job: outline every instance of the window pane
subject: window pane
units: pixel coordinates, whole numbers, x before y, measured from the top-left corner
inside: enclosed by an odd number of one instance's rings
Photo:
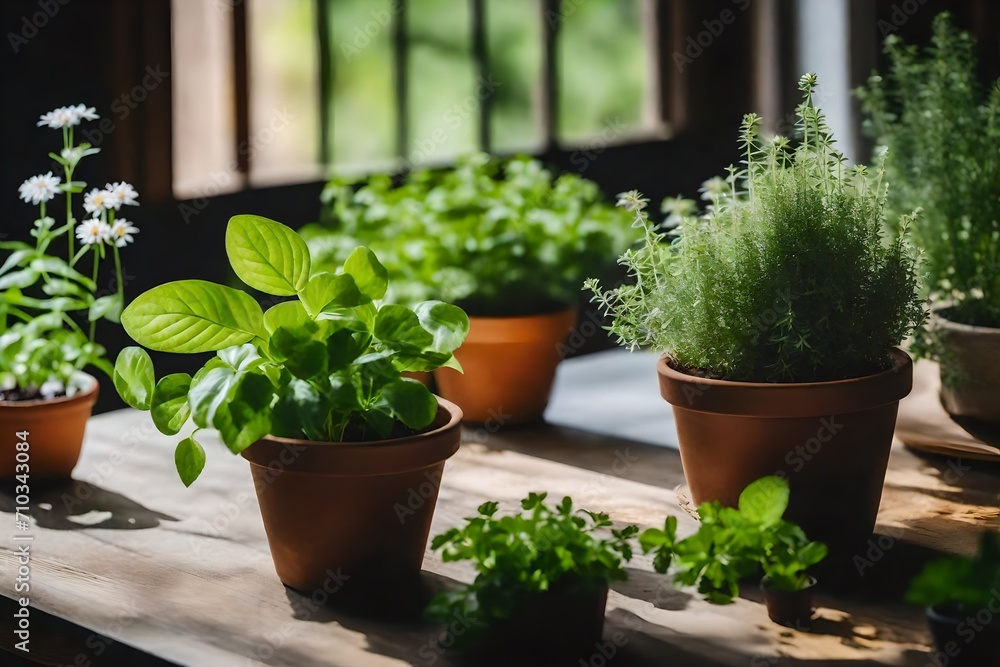
[[[642,19],[642,0],[571,0],[563,4],[558,40],[559,116],[559,141],[576,142],[601,134],[610,127],[621,132],[643,128],[644,91],[648,65],[644,43]]]
[[[331,68],[333,79],[329,100],[332,128],[330,148],[333,162],[340,167],[344,165],[362,166],[390,160],[395,156],[395,100],[393,88],[392,39],[392,22],[396,20],[395,2],[388,0],[373,2],[369,0],[320,0],[327,3],[329,22]]]
[[[174,195],[180,199],[193,199],[239,189],[244,184],[236,172],[234,141],[235,134],[232,79],[232,8],[230,4],[193,0],[172,0],[172,18],[173,140]]]
[[[445,161],[477,147],[476,134],[478,130],[480,97],[491,93],[486,82],[477,82],[471,51],[471,20],[468,0],[411,0],[406,4],[410,44],[408,71],[408,84],[410,111],[409,144],[406,158],[410,166]]]
[[[319,164],[318,80],[317,75],[318,53],[314,0],[250,0],[247,5],[249,45],[249,146],[239,148],[250,154],[250,178],[252,184],[284,183],[318,178],[322,173]]]
[[[542,16],[538,0],[487,0],[485,17],[488,46],[488,67],[498,85],[492,99],[491,128],[492,148],[500,152],[532,151],[539,148],[542,140],[540,110],[540,93],[539,86],[542,70]]]

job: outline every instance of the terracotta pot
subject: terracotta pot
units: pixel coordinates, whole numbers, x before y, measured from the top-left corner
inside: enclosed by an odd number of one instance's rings
[[[965,325],[947,319],[948,309],[937,310],[932,317],[932,326],[941,348],[941,402],[952,416],[969,418],[987,422],[1000,423],[1000,329]]]
[[[779,384],[723,381],[692,376],[673,369],[666,358],[659,359],[658,368],[661,394],[673,407],[684,471],[695,505],[714,500],[736,507],[740,493],[753,481],[769,474],[788,478],[792,494],[786,518],[799,524],[811,538],[829,543],[832,559],[849,555],[868,540],[875,523],[888,461],[899,399],[908,394],[912,385],[912,361],[902,350],[892,349],[893,368],[870,376],[830,382]]]
[[[4,449],[5,455],[0,463],[0,477],[11,478],[24,470],[17,470],[13,444],[16,432],[29,431],[29,476],[35,480],[47,478],[69,478],[80,457],[86,423],[98,398],[99,384],[95,378],[88,375],[91,385],[89,390],[79,392],[70,397],[21,401],[0,401],[0,431],[7,443]]]
[[[937,653],[946,658],[946,662],[942,660],[935,664],[946,664],[950,667],[983,667],[1000,665],[1000,614],[994,613],[989,609],[964,609],[956,605],[941,605],[927,608],[926,613]],[[988,625],[979,616],[985,617],[988,612]]]
[[[566,338],[576,321],[576,308],[545,315],[501,318],[470,317],[470,331],[464,343],[455,353],[464,370],[464,374],[449,368],[438,369],[434,375],[441,395],[461,406],[467,421],[501,426],[540,420],[548,403],[556,369],[562,357],[559,346]]]
[[[608,589],[606,584],[591,588],[576,585],[559,587],[557,583],[549,592],[524,597],[507,620],[495,621],[478,635],[469,639],[474,643],[466,649],[466,653],[478,658],[477,663],[524,664],[553,665],[558,664],[577,665],[581,659],[588,665],[592,654],[599,654],[603,629]]]
[[[417,585],[445,461],[459,449],[461,409],[439,398],[439,412],[428,432],[397,439],[362,443],[334,443],[265,437],[241,453],[249,461],[264,524],[277,574],[284,584],[307,593],[324,589],[332,601],[366,599],[375,604],[394,603],[401,590]]]
[[[815,589],[817,581],[814,577],[810,577],[806,588],[794,591],[784,590],[772,587],[768,577],[764,577],[761,583],[761,589],[764,595],[767,612],[770,619],[777,624],[802,630],[809,629],[815,606]]]

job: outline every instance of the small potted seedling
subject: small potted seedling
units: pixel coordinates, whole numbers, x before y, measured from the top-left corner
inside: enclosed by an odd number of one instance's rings
[[[460,308],[432,300],[410,307],[380,303],[388,287],[388,273],[368,248],[356,248],[336,272],[312,272],[307,244],[290,228],[266,218],[242,214],[229,220],[225,248],[236,275],[250,287],[282,299],[266,311],[245,291],[204,281],[184,280],[158,286],[138,297],[124,311],[121,322],[134,340],[152,350],[187,354],[217,352],[194,376],[179,372],[155,380],[152,361],[144,349],[132,346],[121,353],[114,368],[117,391],[132,407],[151,411],[154,424],[163,434],[177,435],[190,419],[196,428],[175,447],[175,462],[183,484],[190,485],[201,473],[207,457],[197,438],[201,429],[215,429],[227,449],[248,459],[278,577],[292,588],[311,592],[337,575],[347,579],[337,599],[354,599],[391,606],[400,600],[400,587],[417,583],[445,461],[459,449],[461,409],[433,395],[422,383],[401,377],[405,370],[429,371],[451,362],[468,329],[468,319]],[[411,496],[419,488],[424,502],[413,508]]]
[[[616,258],[631,242],[630,215],[605,200],[596,184],[573,174],[555,175],[538,161],[527,157],[502,159],[476,154],[462,157],[455,168],[414,170],[399,184],[381,174],[360,182],[334,178],[324,191],[324,222],[301,231],[319,257],[336,265],[354,245],[365,245],[377,252],[397,279],[390,298],[399,304],[429,298],[454,302],[470,313],[470,336],[456,353],[465,373],[446,367],[434,373],[441,395],[462,407],[466,421],[511,424],[540,420],[547,404],[558,363],[568,350],[564,343],[574,324],[579,300],[578,284],[588,275],[613,273]]]
[[[711,603],[726,604],[739,594],[739,584],[763,570],[765,576],[761,584],[769,616],[775,623],[800,628],[808,627],[814,608],[813,590],[817,580],[807,574],[808,568],[820,562],[826,556],[827,548],[821,543],[810,541],[799,527],[783,519],[789,497],[789,484],[782,478],[771,476],[754,481],[741,493],[737,508],[726,507],[715,501],[702,504],[698,509],[700,524],[698,531],[685,539],[677,541],[675,516],[667,517],[663,529],[647,529],[639,538],[644,553],[654,553],[653,569],[664,574],[673,566],[675,583],[695,586]]]
[[[41,116],[38,125],[61,131],[62,150],[48,154],[62,175],[49,172],[28,178],[18,189],[22,200],[39,208],[30,233],[33,243],[11,240],[0,241],[0,339],[0,427],[11,441],[11,454],[0,461],[0,477],[20,480],[69,477],[79,459],[86,425],[98,396],[99,383],[86,369],[95,369],[110,376],[113,371],[104,347],[100,344],[97,326],[102,320],[118,324],[125,297],[121,253],[139,231],[125,216],[127,207],[138,205],[136,190],[126,182],[108,183],[103,189],[95,188],[84,194],[86,183],[76,179],[76,171],[83,159],[100,151],[86,142],[76,144],[73,131],[83,122],[98,119],[94,108],[80,104],[56,109]],[[83,216],[77,219],[73,196],[82,194]]]
[[[907,601],[926,606],[926,613],[937,652],[946,659],[949,667],[982,667],[1000,664],[1000,535],[990,532],[982,536],[979,553],[973,558],[955,556],[942,558],[928,563],[920,574],[912,581],[907,594]]]
[[[433,538],[432,550],[441,550],[443,561],[471,561],[478,573],[474,582],[458,590],[439,593],[427,608],[429,617],[450,623],[459,617],[464,620],[462,633],[451,638],[457,647],[473,655],[508,658],[512,660],[574,660],[594,650],[594,644],[600,641],[609,582],[626,579],[625,563],[633,556],[630,541],[638,531],[635,525],[613,530],[608,515],[575,508],[569,496],[552,508],[545,501],[547,493],[532,493],[521,502],[521,513],[500,515],[498,502],[485,502],[464,526],[451,529]]]

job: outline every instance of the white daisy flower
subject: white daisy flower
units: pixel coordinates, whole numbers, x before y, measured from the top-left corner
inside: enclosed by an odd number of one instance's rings
[[[19,187],[20,198],[27,203],[36,205],[51,200],[58,192],[58,187],[60,183],[60,178],[53,175],[51,171],[43,175],[33,176],[22,183]]]
[[[114,243],[117,247],[123,247],[134,241],[133,235],[139,233],[140,230],[129,221],[123,218],[116,220],[110,228],[110,241]]]
[[[83,104],[78,104],[71,108],[76,117],[78,125],[80,120],[84,120],[91,121],[99,118],[94,107],[87,107]]]
[[[107,195],[106,199],[108,208],[119,210],[122,205],[131,205],[138,206],[137,198],[138,194],[131,184],[124,182],[117,182],[113,183],[108,183],[105,190]]]
[[[86,212],[91,214],[96,218],[100,216],[105,210],[112,208],[112,198],[110,193],[105,190],[100,190],[95,188],[84,196],[84,207]]]
[[[74,107],[60,107],[40,116],[37,126],[48,126],[49,128],[58,129],[75,126],[79,124],[79,116]]]
[[[48,399],[54,398],[65,391],[65,387],[63,383],[57,379],[51,378],[44,382],[39,389],[39,392],[43,398]]]
[[[90,219],[79,225],[76,229],[76,235],[82,244],[89,245],[100,243],[110,239],[111,233],[111,229],[109,225],[98,219]]]

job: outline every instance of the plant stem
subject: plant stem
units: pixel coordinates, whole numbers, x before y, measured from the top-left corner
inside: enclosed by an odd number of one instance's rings
[[[119,248],[116,244],[112,246],[114,255],[117,284],[117,294],[123,306],[124,304],[124,295],[122,271]]]
[[[94,251],[94,261],[92,279],[95,284],[97,283],[99,267],[99,260],[97,248],[95,246]],[[96,326],[96,321],[91,321],[89,329],[89,339],[92,344],[95,340]]]

